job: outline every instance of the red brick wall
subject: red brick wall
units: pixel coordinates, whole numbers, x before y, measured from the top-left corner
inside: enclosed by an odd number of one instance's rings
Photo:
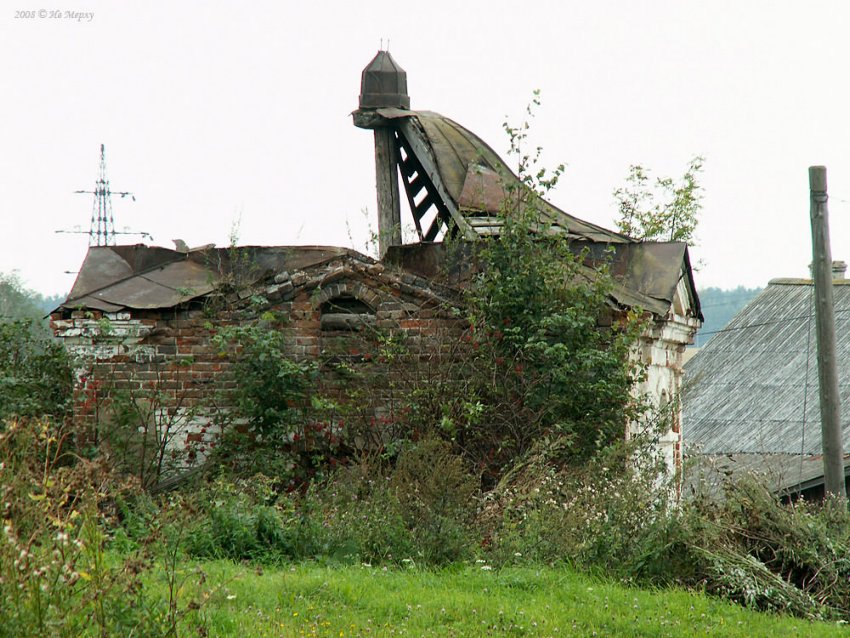
[[[377,385],[369,391],[371,408],[380,414],[388,401],[386,379],[375,346],[374,331],[401,330],[410,348],[425,353],[438,346],[442,333],[459,333],[464,323],[441,304],[441,299],[431,292],[425,279],[406,274],[399,276],[385,272],[380,264],[371,267],[370,276],[331,264],[321,274],[313,274],[312,281],[320,280],[320,285],[311,285],[311,276],[302,272],[253,291],[263,295],[268,302],[254,307],[248,295],[240,295],[218,308],[215,299],[206,299],[183,308],[106,313],[79,310],[54,313],[51,323],[55,334],[78,358],[79,398],[76,417],[94,420],[116,389],[142,394],[156,392],[158,413],[163,422],[176,423],[173,446],[190,452],[190,461],[204,456],[214,444],[219,429],[215,418],[222,392],[235,384],[228,372],[230,361],[212,339],[220,327],[253,321],[263,312],[274,311],[289,319],[284,329],[290,357],[357,366]],[[366,331],[322,331],[322,304],[340,297],[354,297],[375,311]],[[321,390],[338,399],[346,395],[345,380],[335,373],[333,364],[322,367]]]

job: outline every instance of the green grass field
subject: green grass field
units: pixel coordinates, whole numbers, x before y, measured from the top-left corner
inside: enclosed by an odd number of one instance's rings
[[[204,586],[211,594],[198,613],[204,618],[210,636],[262,637],[267,636],[541,636],[765,636],[844,636],[849,631],[841,626],[753,612],[697,594],[680,591],[646,591],[603,582],[563,569],[510,568],[491,571],[484,565],[434,571],[357,566],[328,568],[309,564],[265,570],[224,562],[202,563],[208,579]],[[180,594],[184,602],[197,593],[187,584]]]

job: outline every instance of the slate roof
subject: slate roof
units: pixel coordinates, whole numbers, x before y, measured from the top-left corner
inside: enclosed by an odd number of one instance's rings
[[[819,396],[813,296],[811,280],[776,279],[719,332],[685,366],[685,387],[683,395],[683,433],[686,454],[718,458],[728,470],[759,468],[781,476],[780,483],[786,488],[822,477]],[[850,280],[836,280],[834,284],[834,295],[840,394],[843,406],[842,419],[845,451],[850,447]]]

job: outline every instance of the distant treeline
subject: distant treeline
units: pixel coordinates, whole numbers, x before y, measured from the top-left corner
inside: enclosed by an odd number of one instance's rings
[[[695,337],[695,345],[700,347],[705,345],[716,332],[723,329],[736,314],[751,300],[763,290],[762,288],[746,288],[741,285],[736,288],[728,290],[712,287],[698,291],[703,314],[705,319],[704,324]]]
[[[16,274],[10,274],[0,273],[0,321],[32,320],[47,329],[47,324],[45,317],[50,311],[54,309],[65,299],[65,294],[46,296],[25,288]]]

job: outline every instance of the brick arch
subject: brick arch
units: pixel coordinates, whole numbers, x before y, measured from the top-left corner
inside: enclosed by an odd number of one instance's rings
[[[311,302],[314,309],[318,309],[326,302],[341,296],[349,296],[354,298],[366,305],[376,312],[382,300],[380,294],[359,282],[349,282],[345,281],[334,283],[321,289],[319,293],[311,297]]]

